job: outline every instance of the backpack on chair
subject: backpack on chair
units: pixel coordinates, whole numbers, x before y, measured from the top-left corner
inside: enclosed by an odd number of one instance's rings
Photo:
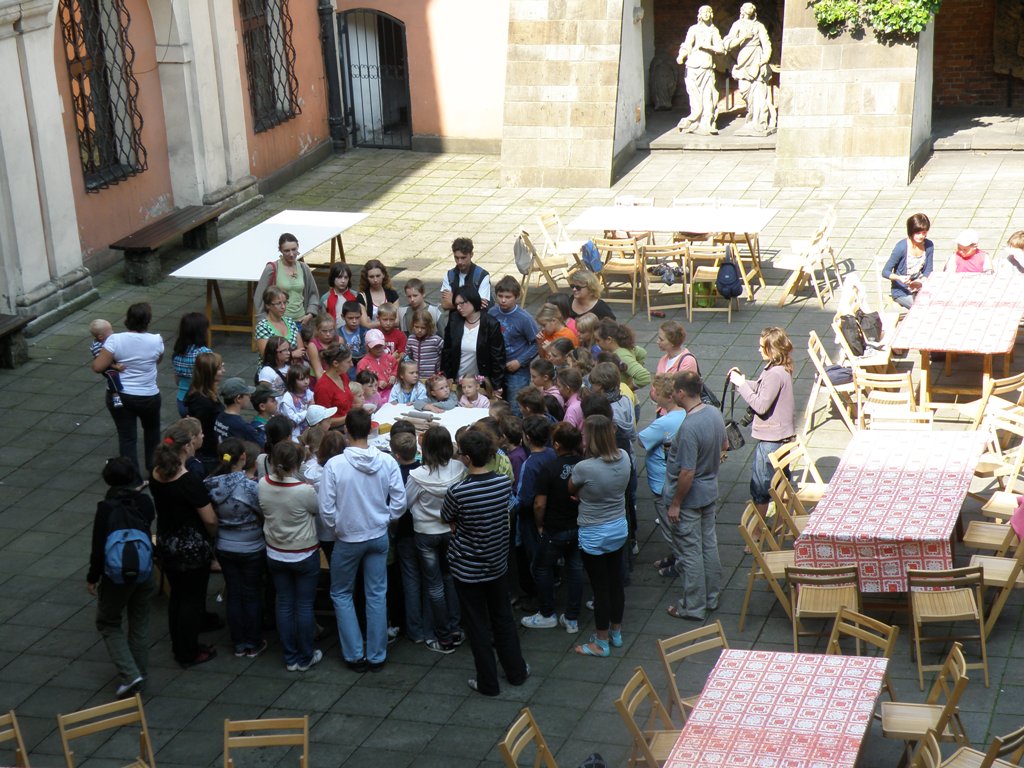
[[[513,247],[514,263],[519,272],[524,276],[529,274],[533,259],[533,255],[524,238],[524,232],[516,237]]]
[[[723,297],[729,299],[737,298],[744,294],[745,288],[736,263],[733,257],[731,245],[726,245],[726,256],[724,261],[720,264],[715,284],[718,294]]]

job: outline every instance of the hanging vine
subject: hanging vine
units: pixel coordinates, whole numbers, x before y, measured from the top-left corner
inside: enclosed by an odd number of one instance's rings
[[[914,39],[927,25],[941,5],[941,0],[809,0],[819,29],[826,37],[834,38],[848,31],[855,34],[862,34],[867,29],[871,29],[881,40],[906,41]]]

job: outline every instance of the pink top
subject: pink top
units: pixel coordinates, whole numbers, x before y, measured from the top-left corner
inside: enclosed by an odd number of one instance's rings
[[[985,267],[988,261],[988,253],[978,248],[971,256],[964,258],[958,252],[955,257],[956,263],[956,272],[961,273],[980,273],[985,271]]]
[[[387,402],[392,385],[388,380],[397,375],[397,360],[391,355],[385,352],[376,358],[371,354],[366,354],[359,362],[356,367],[358,372],[368,369],[378,376],[378,389],[382,402]]]
[[[692,371],[699,374],[699,370],[696,358],[684,346],[679,356],[675,358],[671,358],[667,355],[662,356],[659,361],[657,366],[656,373],[668,373],[672,374],[685,371]]]
[[[578,393],[573,393],[565,404],[565,411],[563,420],[571,424],[579,430],[582,430],[584,418],[583,419],[581,400]]]
[[[471,401],[466,396],[462,396],[459,401],[459,405],[463,407],[474,408],[489,408],[490,404],[490,399],[481,393],[478,393],[476,399]]]
[[[560,405],[564,408],[565,404],[565,401],[557,387],[558,386],[553,386],[544,390],[543,393],[546,396],[550,395],[556,399]]]

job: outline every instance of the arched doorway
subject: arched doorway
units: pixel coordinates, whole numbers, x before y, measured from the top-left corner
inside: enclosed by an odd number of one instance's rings
[[[407,49],[404,24],[387,14],[372,10],[359,9],[339,14],[340,57],[344,94],[345,122],[351,145],[384,148],[410,148],[412,138]]]

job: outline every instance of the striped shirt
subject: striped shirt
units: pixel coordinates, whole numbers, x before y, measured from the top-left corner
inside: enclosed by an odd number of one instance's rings
[[[512,485],[506,476],[489,472],[485,474],[467,476],[464,480],[450,487],[446,493],[441,512],[442,520],[456,525],[449,544],[448,559],[452,576],[462,582],[473,583],[489,581],[499,578],[507,572],[509,551],[509,527],[508,506]]]
[[[441,354],[443,345],[442,337],[435,335],[420,339],[412,334],[408,338],[404,354],[417,362],[419,374],[423,381],[440,371]]]

